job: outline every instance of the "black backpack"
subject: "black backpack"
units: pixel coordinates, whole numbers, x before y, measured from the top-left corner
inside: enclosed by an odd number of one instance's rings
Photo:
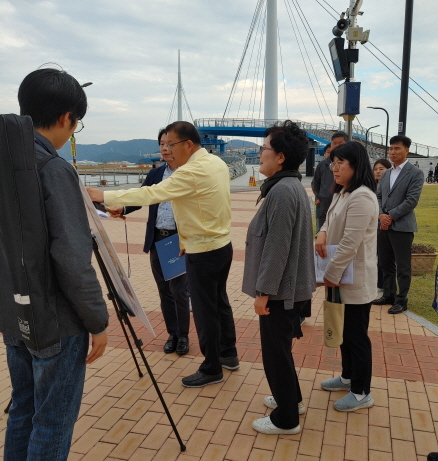
[[[13,295],[13,303],[8,299],[4,306],[13,305],[13,310],[7,314],[16,319],[21,334],[21,338],[29,349],[39,351],[60,341],[56,310],[56,280],[51,261],[43,195],[38,171],[54,156],[49,156],[37,163],[35,152],[35,144],[32,120],[29,116],[0,115],[0,237],[6,260],[7,270],[10,274],[13,293],[7,293],[8,297]]]

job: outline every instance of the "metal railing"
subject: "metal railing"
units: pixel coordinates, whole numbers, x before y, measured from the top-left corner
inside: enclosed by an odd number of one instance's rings
[[[195,127],[210,127],[214,128],[229,127],[266,128],[284,120],[249,119],[243,118],[224,118],[220,119],[208,118],[194,120]],[[334,131],[345,130],[345,122],[340,122],[338,126],[319,123],[310,123],[298,120],[291,120],[304,130],[314,135],[324,139],[330,140],[331,135]],[[368,142],[375,144],[379,144],[383,147],[381,149],[375,146],[368,146],[370,155],[380,157],[385,154],[385,149],[386,135],[382,135],[374,132],[368,132]],[[420,143],[412,142],[409,152],[429,157],[438,157],[438,147],[429,146]],[[354,139],[365,141],[366,132],[366,128],[357,125],[353,125]]]

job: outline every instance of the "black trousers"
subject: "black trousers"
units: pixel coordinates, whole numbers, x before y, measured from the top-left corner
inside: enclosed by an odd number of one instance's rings
[[[187,337],[189,332],[190,318],[190,310],[188,286],[186,274],[167,281],[164,279],[156,248],[154,243],[150,250],[150,260],[152,272],[158,288],[161,303],[161,307],[166,327],[168,333],[177,337]],[[156,231],[154,239],[154,242],[167,237],[160,236]]]
[[[414,236],[412,232],[400,232],[392,230],[382,231],[378,230],[378,249],[379,261],[383,274],[383,296],[387,298],[393,298],[397,302],[404,304],[407,303],[407,296],[411,282],[411,249]],[[398,284],[398,295],[397,292],[396,279]]]
[[[284,301],[268,301],[268,306],[271,314],[259,316],[263,364],[268,383],[277,405],[270,415],[271,422],[277,427],[284,429],[292,429],[299,425],[298,403],[302,401],[302,396],[291,350],[294,333],[294,318],[298,316],[304,302],[296,303],[293,310],[284,310]]]
[[[199,369],[203,373],[210,375],[218,374],[223,371],[218,357],[237,357],[235,327],[233,315],[226,290],[226,284],[232,260],[233,251],[231,242],[224,247],[207,252],[186,254],[186,262],[187,278],[191,297],[193,314],[201,351],[205,358]]]
[[[352,304],[346,304],[345,308],[343,338],[343,344],[340,346],[342,358],[342,377],[346,379],[351,379],[351,392],[358,394],[369,394],[370,390],[372,371],[372,353],[371,342],[368,336],[368,331],[371,303],[358,305]]]
[[[332,201],[332,196],[328,197],[320,197],[320,203],[319,208],[320,206],[319,213],[319,219],[318,217],[319,223],[319,227],[320,229],[323,225],[326,219],[326,215]]]

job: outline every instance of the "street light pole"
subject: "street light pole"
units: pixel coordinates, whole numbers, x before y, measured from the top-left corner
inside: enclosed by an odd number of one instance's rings
[[[383,110],[386,114],[387,119],[386,132],[385,152],[385,158],[389,157],[388,156],[388,141],[389,123],[389,115],[387,110],[381,107],[376,107],[368,106],[368,108],[375,109]]]
[[[401,80],[400,103],[399,113],[398,134],[401,135],[406,135],[406,124],[408,100],[410,65],[412,33],[413,11],[413,6],[414,0],[406,0],[405,15],[404,37],[403,48],[403,54],[402,67]]]
[[[367,150],[368,142],[368,134],[371,129],[381,126],[379,125],[375,125],[377,126],[373,126],[367,129],[366,132],[365,147]]]

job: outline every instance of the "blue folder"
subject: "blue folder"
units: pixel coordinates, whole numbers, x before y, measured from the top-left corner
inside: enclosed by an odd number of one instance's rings
[[[180,249],[179,242],[179,237],[177,233],[155,243],[156,248],[163,274],[164,278],[166,281],[177,277],[185,273],[186,269],[185,255],[179,256]]]

